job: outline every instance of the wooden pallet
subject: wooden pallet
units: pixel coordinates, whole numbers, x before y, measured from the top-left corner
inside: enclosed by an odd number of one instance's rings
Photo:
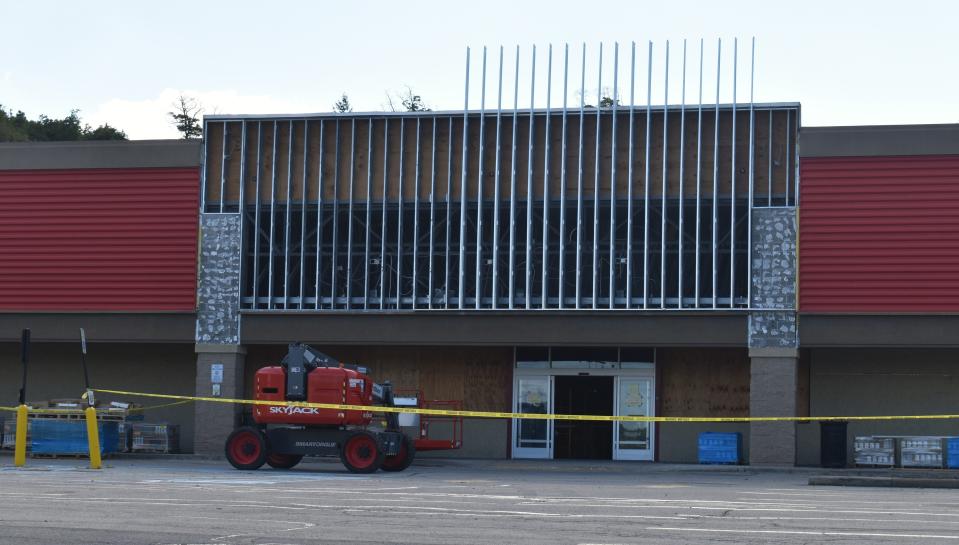
[[[27,452],[31,458],[48,459],[85,459],[89,457],[87,453],[39,453]]]
[[[85,452],[81,453],[40,453],[32,452],[28,450],[27,453],[31,458],[44,459],[88,459],[89,455]],[[108,458],[115,453],[109,452],[107,453],[102,453],[100,458]]]

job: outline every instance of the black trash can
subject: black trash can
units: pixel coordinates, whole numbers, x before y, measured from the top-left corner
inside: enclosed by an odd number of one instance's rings
[[[820,423],[821,425],[821,466],[827,468],[841,468],[847,466],[847,421],[824,421]]]

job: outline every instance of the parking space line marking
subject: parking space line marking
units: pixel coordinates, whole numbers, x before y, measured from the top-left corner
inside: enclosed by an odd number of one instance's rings
[[[652,531],[698,532],[703,533],[732,533],[778,535],[807,535],[825,537],[873,537],[903,539],[930,539],[959,540],[959,535],[912,534],[881,533],[873,532],[848,532],[826,531],[779,530],[720,529],[687,528],[670,527],[648,527],[644,530]]]
[[[910,523],[927,524],[932,521],[938,524],[959,525],[959,521],[951,521],[947,520],[943,521],[916,520],[906,519],[870,518],[825,517],[790,517],[786,516],[782,517],[758,516],[738,516],[732,517],[717,515],[709,515],[691,514],[685,516],[691,520],[695,519],[710,520],[756,520],[763,521],[767,520],[772,521],[822,521],[855,522],[890,523],[891,524]]]

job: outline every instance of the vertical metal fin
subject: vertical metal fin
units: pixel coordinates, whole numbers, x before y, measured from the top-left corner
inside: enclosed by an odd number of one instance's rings
[[[712,227],[711,231],[712,237],[712,308],[718,308],[718,234],[719,219],[718,202],[719,194],[718,187],[720,182],[719,177],[719,135],[720,101],[721,51],[722,39],[717,40],[717,62],[715,116],[714,126],[713,163]]]
[[[560,216],[559,241],[559,264],[558,287],[558,308],[563,309],[565,305],[565,299],[566,233],[566,202],[567,180],[567,138],[568,88],[569,48],[568,42],[564,47],[563,97],[562,114],[561,154],[560,193]]]
[[[484,188],[485,126],[486,71],[487,61],[487,49],[484,45],[482,59],[480,113],[479,147],[478,160],[477,195],[476,232],[476,255],[474,289],[475,301],[475,309],[482,309],[482,265],[483,223],[483,192]]]
[[[491,308],[496,309],[498,305],[499,293],[499,258],[500,250],[499,246],[500,232],[501,164],[501,133],[503,70],[504,48],[500,45],[499,52],[499,58],[496,124],[494,182],[493,223],[492,258],[492,273]]]
[[[351,122],[350,164],[348,198],[347,234],[346,275],[345,281],[346,285],[346,297],[345,308],[350,310],[352,298],[352,281],[353,277],[352,264],[353,228],[354,219],[353,216],[353,203],[354,183],[356,135],[356,120],[354,117]]]
[[[668,103],[669,81],[669,56],[670,44],[668,39],[665,44],[665,68],[663,122],[663,151],[661,207],[660,211],[661,221],[660,276],[659,280],[660,286],[660,308],[666,308],[667,264],[667,207],[668,185]]]
[[[406,136],[405,124],[406,118],[401,116],[400,124],[399,165],[397,215],[398,219],[397,224],[397,234],[396,238],[397,242],[396,255],[396,309],[402,308],[403,288],[403,242],[404,212],[403,208],[404,202],[404,185],[405,167],[404,163],[405,157],[405,146]]]
[[[543,202],[542,235],[542,262],[540,300],[542,309],[548,308],[549,288],[549,235],[548,231],[549,225],[549,209],[551,204],[549,179],[550,175],[550,129],[552,120],[551,109],[552,54],[553,50],[552,44],[549,44],[548,51],[545,129],[544,142]]]
[[[591,294],[592,308],[597,309],[600,289],[598,265],[599,255],[599,231],[600,185],[600,158],[601,136],[602,88],[603,42],[599,43],[598,80],[596,114],[596,126],[594,160],[593,214],[593,239],[592,262],[592,273],[591,277],[592,283]]]
[[[735,307],[735,289],[736,225],[736,207],[737,203],[736,196],[737,171],[736,162],[736,128],[738,73],[738,38],[734,38],[733,59],[733,92],[732,115],[731,160],[731,192],[730,207],[731,211],[730,230],[730,307]]]
[[[583,146],[585,118],[585,83],[586,61],[586,44],[583,42],[582,53],[581,86],[580,94],[581,98],[579,117],[578,167],[577,190],[577,217],[576,240],[576,275],[575,298],[575,308],[581,308],[582,266],[582,242],[583,220]]]
[[[615,268],[617,259],[616,252],[616,187],[617,133],[618,85],[619,45],[617,41],[614,45],[614,60],[612,101],[611,150],[610,173],[610,211],[609,234],[609,258],[608,271],[609,309],[615,308]]]
[[[427,296],[429,309],[433,309],[434,299],[434,292],[435,232],[435,209],[436,171],[437,117],[433,115],[432,120],[431,168],[429,201],[430,201],[429,243],[428,254],[429,258],[428,275],[428,292]]]
[[[699,308],[701,304],[701,217],[702,207],[701,203],[702,179],[702,124],[703,102],[703,78],[704,40],[700,39],[699,85],[697,115],[697,145],[696,182],[696,195],[695,262],[695,308]]]
[[[520,48],[517,44],[516,51],[514,85],[514,101],[511,146],[512,144],[511,161],[510,194],[509,231],[509,274],[508,297],[508,308],[513,310],[515,298],[515,283],[516,233],[515,216],[517,179],[516,161],[517,157],[518,115],[519,66],[520,56]]]
[[[528,145],[526,202],[527,213],[526,218],[526,227],[524,291],[525,308],[530,310],[532,295],[532,251],[533,239],[532,216],[534,195],[533,190],[534,164],[535,116],[534,110],[535,102],[535,78],[536,46],[532,46],[531,63],[530,106],[529,114]]]
[[[369,290],[371,277],[370,276],[370,251],[371,247],[372,219],[373,167],[373,157],[374,153],[373,142],[373,118],[368,118],[367,159],[366,209],[365,220],[364,257],[364,291],[363,296],[364,300],[363,309],[370,309],[370,295]],[[304,202],[307,196],[304,192]]]
[[[627,230],[626,253],[626,281],[625,296],[627,309],[632,308],[632,278],[633,244],[633,217],[634,195],[634,123],[635,101],[635,65],[636,55],[635,42],[631,42],[630,71],[630,93],[628,147],[627,194]]]
[[[467,252],[466,241],[467,190],[466,192],[468,168],[468,115],[469,93],[470,48],[468,47],[466,53],[466,68],[463,122],[462,161],[460,191],[460,206],[459,256],[458,285],[458,309],[464,309],[466,296],[465,281],[465,264]]]
[[[651,170],[650,159],[652,128],[652,113],[651,106],[652,84],[653,44],[650,40],[648,47],[647,94],[645,149],[644,164],[645,168],[644,179],[644,214],[643,277],[643,309],[649,308],[649,238],[651,190]]]
[[[683,283],[684,269],[684,239],[685,235],[684,228],[685,213],[684,206],[685,180],[685,144],[686,128],[685,124],[686,110],[686,72],[687,50],[687,42],[684,38],[683,46],[680,123],[679,174],[678,203],[678,225],[677,244],[678,264],[677,268],[678,286],[677,292],[678,300],[678,308],[683,308],[684,287]]]
[[[413,258],[412,265],[411,286],[412,296],[411,307],[416,310],[417,304],[417,285],[419,281],[419,212],[420,190],[420,150],[421,128],[421,117],[418,116],[416,120],[415,168],[414,177],[414,200],[413,244]]]

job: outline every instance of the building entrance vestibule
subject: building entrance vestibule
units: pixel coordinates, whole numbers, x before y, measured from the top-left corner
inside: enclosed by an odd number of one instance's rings
[[[653,349],[615,348],[555,348],[527,349],[517,349],[514,371],[513,410],[520,413],[541,414],[567,414],[613,416],[653,416],[655,404],[655,353]],[[650,422],[617,422],[584,420],[514,419],[512,434],[512,458],[650,460],[654,459],[654,424]]]

